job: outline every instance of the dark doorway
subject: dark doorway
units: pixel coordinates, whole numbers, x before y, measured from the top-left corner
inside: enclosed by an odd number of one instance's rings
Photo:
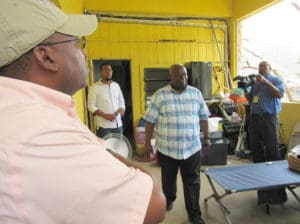
[[[112,79],[119,84],[123,94],[125,100],[126,110],[125,114],[122,120],[123,124],[124,131],[124,135],[131,141],[133,140],[133,122],[132,105],[131,82],[130,61],[128,60],[93,60],[93,72],[94,76],[93,78],[94,82],[97,82],[100,78],[100,65],[105,62],[107,62],[112,65],[113,72],[113,76]]]

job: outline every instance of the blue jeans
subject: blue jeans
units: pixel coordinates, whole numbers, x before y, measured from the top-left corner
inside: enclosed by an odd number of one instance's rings
[[[102,138],[108,134],[111,133],[116,133],[123,134],[123,127],[115,128],[105,128],[99,127],[96,131],[96,135],[101,138]]]

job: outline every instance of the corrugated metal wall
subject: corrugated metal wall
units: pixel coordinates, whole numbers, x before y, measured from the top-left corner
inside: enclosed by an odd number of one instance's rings
[[[215,64],[219,65],[220,59],[211,27],[210,28],[163,25],[139,24],[104,22],[100,22],[97,32],[90,36],[88,40],[88,54],[90,59],[126,59],[131,61],[131,74],[133,103],[134,123],[136,124],[139,118],[143,115],[145,106],[144,85],[144,68],[159,67],[168,67],[174,63],[185,63],[191,61],[211,61]],[[222,61],[224,58],[224,47],[225,35],[224,31],[220,29],[216,29],[216,34],[222,54]]]

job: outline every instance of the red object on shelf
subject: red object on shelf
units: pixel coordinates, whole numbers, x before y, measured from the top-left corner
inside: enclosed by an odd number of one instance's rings
[[[241,97],[237,95],[230,95],[229,98],[235,103],[247,103],[248,102],[246,98],[247,97]]]

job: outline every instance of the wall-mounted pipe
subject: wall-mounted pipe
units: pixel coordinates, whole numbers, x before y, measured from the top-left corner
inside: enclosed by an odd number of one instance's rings
[[[230,74],[228,65],[226,61],[228,61],[227,46],[228,45],[227,38],[227,33],[224,34],[225,43],[224,54],[224,58],[222,58],[222,56],[218,41],[215,30],[215,25],[214,25],[212,20],[210,20],[211,30],[212,28],[213,35],[218,52],[221,63],[222,61],[222,65],[225,75],[226,87],[227,87],[231,89],[232,87],[231,75]]]
[[[89,11],[86,9],[84,9],[84,14],[92,14],[97,16],[99,22],[102,21],[102,22],[123,23],[134,23],[141,24],[160,25],[164,25],[185,26],[192,27],[211,28],[210,23],[209,23],[211,20],[215,21],[224,22],[225,24],[226,25],[221,25],[219,24],[215,25],[215,29],[222,29],[227,30],[228,27],[225,19],[223,18],[217,18],[195,17],[159,17],[141,16],[133,15],[107,14],[96,12]],[[207,21],[208,23],[207,24],[203,23],[199,23],[183,22],[181,21]]]
[[[116,23],[129,23],[134,24],[157,25],[172,26],[191,27],[195,27],[208,29],[212,29],[215,42],[217,44],[217,48],[220,56],[220,60],[222,64],[224,70],[227,87],[231,87],[231,77],[228,64],[229,64],[229,56],[228,51],[229,53],[228,30],[228,25],[226,20],[222,18],[213,18],[191,17],[158,17],[136,16],[128,16],[107,14],[95,13],[84,10],[85,14],[95,14],[97,17],[99,22]],[[222,60],[217,38],[216,37],[215,29],[221,30],[224,34],[224,59]],[[191,21],[205,21],[208,23],[202,23],[188,22]],[[226,24],[212,24],[213,21],[222,22]],[[164,42],[163,39],[159,41]]]
[[[103,17],[101,16],[97,19],[101,22],[120,23],[130,23],[137,24],[156,25],[161,25],[178,26],[193,27],[206,28],[211,29],[211,24],[199,23],[183,22],[175,20],[155,20],[137,19],[121,18]],[[218,24],[213,26],[215,27],[215,29],[227,30],[227,26],[226,25],[222,25]]]

